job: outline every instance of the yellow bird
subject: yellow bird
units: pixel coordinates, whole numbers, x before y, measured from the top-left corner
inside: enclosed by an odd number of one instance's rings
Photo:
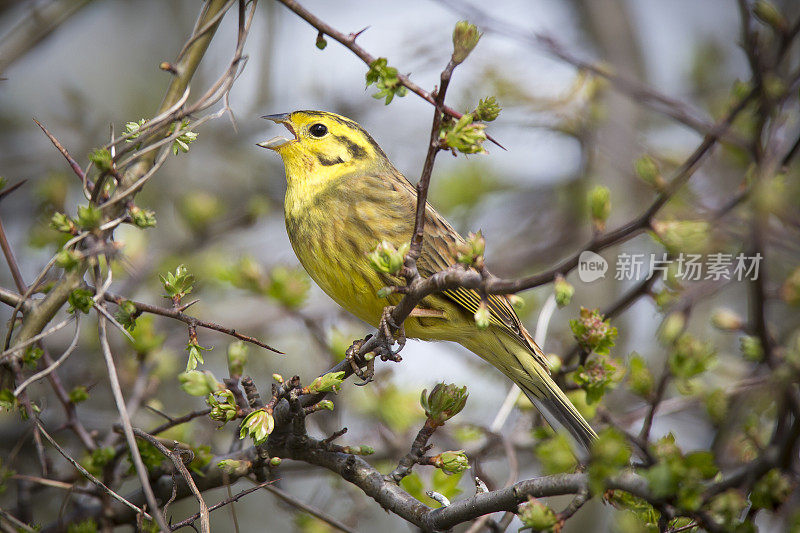
[[[278,152],[283,160],[287,182],[285,201],[285,222],[291,244],[303,267],[319,286],[342,307],[377,328],[385,306],[398,303],[399,294],[380,299],[377,293],[383,287],[401,281],[388,279],[372,268],[366,256],[383,240],[398,247],[410,241],[413,230],[417,195],[414,187],[393,165],[374,139],[356,122],[336,114],[317,111],[297,111],[262,117],[286,126],[291,137],[275,137],[258,145]],[[474,315],[481,301],[480,293],[469,289],[459,288],[426,297],[405,323],[406,336],[427,340],[445,340],[459,343],[493,365],[519,386],[555,428],[564,427],[583,448],[588,448],[597,435],[551,378],[545,357],[523,325],[506,296],[489,295],[490,326],[482,330],[475,326]],[[427,205],[422,252],[417,264],[421,276],[428,276],[455,263],[458,246],[466,242],[433,207]]]

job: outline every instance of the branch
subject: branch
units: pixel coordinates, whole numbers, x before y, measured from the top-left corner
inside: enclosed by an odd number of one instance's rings
[[[158,525],[164,531],[169,529],[158,507],[153,490],[150,484],[146,467],[143,462],[137,445],[121,389],[115,365],[108,341],[106,327],[106,320],[104,316],[98,314],[98,331],[101,347],[107,368],[107,372],[115,403],[121,419],[126,439],[135,469],[139,477],[147,503],[151,510]]]
[[[63,306],[71,293],[81,285],[85,267],[81,267],[69,272],[53,287],[44,300],[37,304],[32,311],[26,314],[16,338],[15,344],[23,343],[38,334]],[[188,48],[182,59],[162,102],[158,112],[169,110],[182,99],[188,85],[214,34],[219,22],[212,26]],[[156,155],[154,150],[143,155],[123,173],[118,186],[128,194],[134,194],[136,190],[135,186],[141,178],[155,169]],[[220,0],[210,0],[205,5],[199,22],[205,22],[217,15],[225,4]],[[119,218],[119,208],[116,212],[111,212],[106,215],[106,221]]]
[[[357,38],[362,32],[347,34],[340,32],[310,12],[294,0],[277,0],[279,1],[321,33],[329,36],[350,50],[366,64],[369,66],[377,59],[356,43]],[[410,80],[409,76],[398,74],[398,79],[402,85],[428,102],[444,113],[456,119],[462,118],[463,114],[451,108],[444,105],[437,104],[436,95],[425,90]],[[502,148],[500,144],[487,134],[488,139]]]
[[[259,484],[253,487],[244,490],[228,498],[208,507],[208,511],[211,512],[237,501],[243,497],[262,488],[265,488],[276,481],[271,480]],[[185,527],[191,526],[200,516],[199,512],[177,523],[171,524],[171,531],[175,531]]]
[[[570,52],[552,36],[534,32],[502,21],[494,17],[488,12],[471,5],[451,0],[438,0],[453,10],[480,21],[481,28],[487,31],[509,36],[544,50],[548,54],[565,62],[576,68],[607,80],[622,94],[626,95],[635,102],[673,119],[704,135],[712,134],[715,129],[714,123],[699,111],[676,99],[672,98],[641,82],[627,78],[615,73],[612,68],[587,61]],[[722,141],[741,147],[748,147],[747,141],[735,133],[726,131],[721,134]]]
[[[184,462],[175,441],[176,449],[172,452],[158,439],[147,433],[137,428],[132,428],[133,432],[135,436],[146,441],[152,445],[167,458],[170,459],[183,478],[192,493],[198,501],[200,508],[199,514],[201,526],[201,533],[210,533],[210,524],[209,509],[204,500]]]
[[[152,519],[149,514],[112,490],[90,473],[64,450],[44,429],[38,417],[35,421],[41,433],[51,445],[53,445],[60,454],[75,468],[85,477],[100,488],[107,494],[123,505],[127,509],[134,512],[137,515],[142,515],[148,519]]]
[[[239,333],[235,329],[226,327],[212,322],[201,320],[195,317],[185,314],[182,310],[186,307],[172,308],[166,308],[132,300],[110,293],[105,293],[104,297],[106,301],[119,305],[123,302],[127,301],[133,304],[139,313],[145,312],[178,320],[188,325],[196,327],[200,327],[220,332],[234,337],[240,340],[248,342],[260,347],[282,355],[285,353],[278,350],[264,343],[253,337]]]

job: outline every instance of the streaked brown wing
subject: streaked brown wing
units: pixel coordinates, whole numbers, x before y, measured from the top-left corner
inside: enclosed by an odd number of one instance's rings
[[[420,274],[427,277],[456,263],[456,248],[465,241],[435,209],[428,205],[426,212],[425,234],[420,258],[417,264]],[[549,368],[544,355],[522,324],[508,299],[501,295],[488,295],[487,302],[490,313],[490,323],[505,329],[527,346],[544,368]],[[475,290],[463,288],[442,291],[443,295],[458,305],[471,316],[477,311],[481,302],[481,295]],[[411,197],[411,205],[416,206],[416,190],[403,176],[401,188]]]

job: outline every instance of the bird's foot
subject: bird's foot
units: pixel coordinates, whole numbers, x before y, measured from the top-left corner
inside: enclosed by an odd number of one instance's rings
[[[392,319],[393,306],[389,306],[384,308],[378,329],[380,334],[385,342],[378,351],[382,361],[390,360],[396,362],[402,361],[402,357],[398,354],[406,344],[406,338],[404,326],[401,322],[400,326]],[[399,345],[397,350],[392,350],[392,346],[395,342]],[[392,333],[394,329],[397,333]]]
[[[350,365],[355,375],[359,377],[363,382],[354,384],[358,386],[364,386],[373,381],[374,373],[374,357],[368,359],[365,367],[363,370],[356,361],[356,357],[360,351],[361,347],[369,338],[369,336],[362,340],[355,340],[345,353],[346,357],[345,358]]]

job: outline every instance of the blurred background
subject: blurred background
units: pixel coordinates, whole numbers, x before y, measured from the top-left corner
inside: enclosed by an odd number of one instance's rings
[[[598,183],[610,188],[612,211],[606,226],[614,228],[636,216],[653,200],[653,188],[635,175],[634,162],[645,153],[654,156],[666,177],[702,141],[702,134],[671,119],[518,36],[520,30],[550,35],[564,51],[646,84],[683,103],[710,124],[724,113],[737,80],[749,79],[748,61],[740,46],[740,15],[733,0],[538,0],[373,2],[305,0],[302,5],[345,34],[367,28],[357,43],[431,91],[451,53],[451,32],[456,21],[466,18],[486,31],[477,48],[455,74],[448,93],[448,105],[462,112],[474,108],[479,98],[494,94],[504,110],[487,131],[507,149],[487,143],[488,155],[439,155],[433,176],[430,201],[462,232],[482,230],[487,242],[487,263],[496,275],[519,276],[544,270],[582,247],[592,236],[586,193]],[[167,306],[158,276],[182,263],[197,277],[192,314],[255,336],[287,353],[282,356],[251,346],[248,372],[265,383],[272,373],[314,377],[340,359],[345,348],[371,330],[340,309],[303,274],[286,237],[282,209],[285,181],[279,157],[254,145],[283,131],[258,116],[301,109],[328,110],[353,118],[372,134],[400,171],[415,183],[423,166],[432,113],[431,105],[411,93],[386,106],[365,83],[366,64],[330,38],[322,51],[315,46],[317,31],[279,3],[261,1],[245,51],[249,59],[229,98],[234,113],[203,125],[189,153],[173,156],[138,196],[137,205],[156,211],[156,229],[119,228],[115,236],[126,245],[110,291],[140,301]],[[0,6],[0,174],[10,182],[28,181],[1,204],[0,214],[25,279],[32,280],[62,242],[48,224],[54,211],[72,213],[81,199],[80,183],[32,119],[40,120],[80,162],[128,122],[154,115],[170,77],[157,66],[174,58],[192,29],[200,5],[197,1],[117,0],[61,2],[4,0]],[[348,382],[335,399],[337,410],[311,417],[311,430],[322,436],[347,425],[346,443],[373,445],[380,470],[387,472],[406,451],[424,418],[418,403],[420,391],[442,381],[466,385],[471,393],[466,410],[433,439],[439,449],[480,450],[475,468],[461,478],[457,489],[472,495],[474,474],[498,488],[511,476],[522,480],[540,471],[530,431],[532,410],[515,410],[500,431],[515,449],[514,470],[502,443],[481,431],[491,424],[511,385],[501,374],[458,345],[410,341],[399,364],[378,364],[378,381],[362,388]],[[135,332],[136,346],[113,330],[114,351],[137,426],[151,427],[163,421],[147,405],[175,416],[203,407],[203,401],[180,391],[176,377],[185,363],[186,325],[166,318],[142,317]],[[356,489],[317,468],[285,461],[279,486],[361,531],[406,531],[410,526],[381,510]],[[613,279],[618,253],[661,253],[664,247],[648,233],[600,253],[611,265],[604,279],[585,284],[574,271],[566,278],[576,289],[571,304],[555,311],[543,349],[562,355],[574,345],[568,321],[583,307],[604,309],[636,283]],[[719,305],[747,315],[746,283],[733,282],[692,295],[695,320],[686,327],[715,346],[722,370],[702,378],[710,391],[747,374],[737,336],[712,330],[708,318]],[[60,370],[67,388],[84,385],[92,398],[77,407],[89,429],[105,430],[117,419],[97,344],[95,318],[89,318],[79,348]],[[669,309],[645,296],[611,321],[620,331],[612,354],[624,363],[633,351],[641,355],[658,375],[668,353],[657,333]],[[728,200],[747,170],[737,149],[718,150],[670,210],[672,216],[716,210]],[[235,505],[241,530],[281,531],[327,531],[328,525],[260,491]],[[710,449],[718,435],[701,403],[687,401],[663,410],[654,422],[653,437],[672,432],[685,449]],[[38,470],[26,428],[10,414],[0,413],[0,456],[18,472]],[[192,84],[200,92],[223,71],[235,45],[236,17],[226,16]],[[231,444],[232,428],[216,432],[214,423],[203,417],[175,430],[172,438],[211,443],[213,453],[224,453]],[[612,510],[594,500],[567,524],[566,532],[622,528]],[[606,397],[605,407],[638,432],[644,402],[622,388]],[[207,348],[204,368],[223,377],[229,337],[200,329],[198,342]],[[770,277],[776,291],[796,263],[799,241],[782,243]],[[64,21],[42,39],[21,30],[53,5],[64,11]],[[552,284],[526,292],[521,316],[531,332]],[[43,420],[56,429],[61,415],[46,387],[33,386],[30,397],[44,406]],[[42,524],[54,519],[70,495],[66,492],[38,505]],[[713,229],[720,243],[736,243],[746,231],[734,220]],[[454,492],[422,466],[413,482]],[[66,329],[46,341],[54,353],[62,352],[72,335]],[[197,504],[187,499],[171,508],[177,520],[193,512]],[[793,331],[800,322],[796,313],[779,313],[780,328]],[[220,531],[231,530],[229,512],[213,513],[212,524]],[[775,3],[794,21],[800,9],[788,0]],[[16,488],[10,483],[0,507],[13,507]],[[1,267],[0,286],[14,287],[8,268]],[[55,432],[63,443],[78,449],[72,434]],[[787,139],[797,126],[797,114],[787,119]],[[224,488],[207,494],[209,503],[226,496]],[[0,321],[8,322],[11,308],[0,305]],[[787,194],[796,203],[796,186]],[[55,454],[54,465],[67,467]]]

